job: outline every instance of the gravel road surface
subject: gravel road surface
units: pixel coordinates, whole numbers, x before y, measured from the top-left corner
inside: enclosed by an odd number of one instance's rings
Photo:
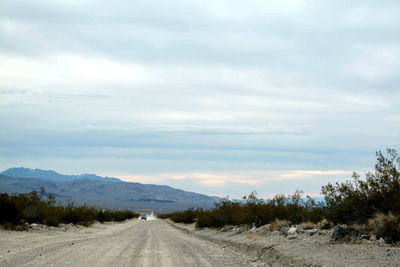
[[[0,266],[128,266],[155,266],[159,267],[166,266],[254,266],[245,255],[239,254],[225,247],[184,233],[162,220],[149,220],[145,221],[133,220],[124,223],[114,224],[97,224],[90,228],[80,227],[71,227],[33,230],[26,232],[0,231]]]

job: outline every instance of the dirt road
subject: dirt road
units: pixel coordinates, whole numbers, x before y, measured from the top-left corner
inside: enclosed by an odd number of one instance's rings
[[[125,223],[104,225],[98,224],[90,228],[78,228],[42,230],[23,232],[0,231],[0,266],[127,266],[244,266],[253,266],[246,257],[214,243],[191,236],[171,226],[162,220],[153,220],[143,221],[136,220]]]

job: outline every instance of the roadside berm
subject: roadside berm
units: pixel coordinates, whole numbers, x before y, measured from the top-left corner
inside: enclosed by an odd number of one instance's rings
[[[196,228],[194,224],[179,224],[167,221],[173,226],[190,235],[194,235],[198,238],[214,242],[245,255],[249,256],[252,260],[255,266],[364,266],[399,266],[400,258],[400,247],[386,244],[383,240],[378,240],[358,234],[356,230],[343,226],[339,226],[329,229],[304,229],[303,227],[294,225],[290,226],[283,226],[278,229],[271,229],[270,225],[258,227],[234,226],[228,226],[218,229],[200,228]]]

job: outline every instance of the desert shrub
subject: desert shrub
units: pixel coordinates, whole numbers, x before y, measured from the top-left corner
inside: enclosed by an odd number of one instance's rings
[[[372,230],[374,230],[367,224],[352,224],[350,227],[356,231],[361,234],[365,234],[367,235],[372,234]]]
[[[390,212],[388,214],[378,213],[372,218],[368,220],[368,227],[371,231],[371,234],[375,234],[378,238],[382,237],[387,242],[395,242],[400,241],[400,215],[396,215]]]
[[[274,232],[272,231],[277,231],[281,230],[281,228],[285,227],[289,227],[291,224],[291,222],[287,220],[283,220],[275,219],[274,221],[269,224],[269,231]]]
[[[159,218],[164,219],[170,219],[175,222],[178,223],[185,223],[187,224],[194,223],[199,214],[203,212],[203,210],[201,209],[189,209],[187,210],[174,212],[174,213],[165,214],[159,215]]]
[[[190,222],[196,221],[196,227],[221,227],[225,225],[252,225],[259,226],[268,224],[271,231],[280,227],[286,227],[290,224],[308,223],[301,226],[323,229],[331,229],[335,223],[357,224],[361,228],[371,229],[379,236],[390,242],[400,240],[399,231],[400,219],[400,173],[399,169],[400,159],[395,149],[387,149],[386,153],[376,152],[377,160],[374,173],[367,173],[365,180],[360,179],[359,174],[353,173],[353,180],[343,183],[329,184],[321,188],[326,202],[316,202],[312,197],[302,198],[303,191],[297,191],[291,195],[276,194],[272,199],[263,200],[257,197],[257,193],[253,192],[241,200],[229,200],[225,199],[215,205],[213,209],[196,213],[191,213]],[[182,220],[186,212],[168,215]],[[372,219],[367,225],[368,219]]]
[[[300,224],[299,227],[304,230],[310,229],[314,229],[318,228],[318,225],[316,223],[310,222],[304,222]]]
[[[216,221],[213,215],[208,212],[204,212],[206,213],[201,214],[197,217],[196,226],[197,227],[202,227],[200,228],[206,227],[210,227],[218,225],[219,224],[214,221]]]
[[[400,174],[399,170],[400,158],[395,149],[387,149],[385,156],[381,151],[376,153],[377,157],[377,161],[374,173],[368,172],[365,180],[361,180],[357,173],[353,173],[353,180],[343,183],[329,184],[322,187],[322,194],[324,195],[327,206],[327,218],[336,223],[364,223],[376,213],[387,213],[391,211],[396,214],[400,214]]]
[[[132,211],[128,210],[114,210],[110,212],[112,212],[112,216],[110,220],[107,221],[114,221],[119,222],[124,221],[128,219],[132,219],[138,217],[139,215]]]
[[[62,220],[64,223],[68,223],[86,225],[86,226],[92,224],[96,219],[98,211],[94,208],[86,206],[87,205],[80,206],[76,206],[72,203],[68,204],[64,209],[64,211],[62,215]]]
[[[65,206],[55,206],[56,200],[53,196],[49,195],[45,197],[45,191],[43,187],[39,192],[34,191],[29,193],[21,194],[10,194],[0,193],[0,223],[4,228],[13,229],[26,223],[38,223],[52,226],[56,226],[62,223],[71,223],[76,224],[89,225],[95,221],[105,222],[106,221],[121,221],[140,216],[132,211],[104,210],[84,205],[82,206],[75,206],[72,202]]]
[[[215,204],[213,209],[209,210],[195,210],[191,209],[186,211],[181,211],[162,216],[162,218],[169,218],[175,222],[184,222],[191,223],[195,221],[197,227],[222,227],[226,225],[244,225],[259,226],[267,224],[276,220],[286,220],[296,224],[306,221],[314,222],[315,223],[322,220],[324,213],[324,208],[320,203],[316,203],[310,196],[305,201],[302,197],[303,191],[297,191],[292,195],[288,195],[278,194],[272,199],[265,200],[257,197],[257,194],[254,190],[250,195],[246,196],[241,200],[233,200],[225,199]]]
[[[2,193],[1,195],[0,193],[0,211],[1,209],[0,218],[0,223],[3,224],[10,224],[8,223],[15,224],[20,220],[20,215],[16,204],[13,200],[10,195]]]
[[[0,215],[0,223],[3,224],[9,223],[14,224],[19,224],[22,222],[26,222],[30,223],[34,222],[53,225],[59,223],[58,220],[59,219],[56,215],[56,212],[53,212],[55,200],[54,197],[50,196],[44,197],[45,193],[43,186],[39,192],[34,191],[29,193],[16,195],[10,195],[4,193],[0,194],[0,207],[2,211]]]
[[[174,222],[181,223],[193,223],[195,220],[197,212],[196,211],[192,209],[188,209],[188,210],[177,212],[172,215],[171,218]]]
[[[324,218],[324,219],[317,223],[317,228],[321,229],[322,230],[326,230],[330,229],[334,226],[333,223]]]
[[[123,211],[115,210],[97,210],[96,217],[95,215],[95,220],[99,222],[103,222],[112,221],[119,222],[137,217],[138,217],[138,214],[128,210],[121,210]]]

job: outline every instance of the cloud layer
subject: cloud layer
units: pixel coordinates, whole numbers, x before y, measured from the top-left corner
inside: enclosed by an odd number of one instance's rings
[[[0,134],[1,168],[17,166],[38,167],[72,173],[82,172],[119,173],[128,177],[143,177],[194,191],[217,194],[243,195],[236,186],[238,180],[256,186],[260,192],[269,192],[268,187],[277,188],[265,176],[278,177],[289,192],[296,185],[307,187],[310,192],[318,192],[325,179],[314,181],[315,172],[336,171],[346,173],[351,170],[366,170],[374,165],[374,151],[388,147],[399,148],[400,124],[400,87],[400,34],[399,1],[354,1],[347,3],[340,1],[321,2],[316,0],[226,1],[112,1],[102,0],[73,2],[69,1],[31,0],[15,1],[7,0],[0,3],[0,116],[3,130]],[[283,176],[272,172],[292,172],[308,174],[295,176],[288,186]],[[167,178],[165,174],[180,175],[186,179]],[[202,179],[204,173],[214,178]],[[251,172],[264,172],[262,177]]]

